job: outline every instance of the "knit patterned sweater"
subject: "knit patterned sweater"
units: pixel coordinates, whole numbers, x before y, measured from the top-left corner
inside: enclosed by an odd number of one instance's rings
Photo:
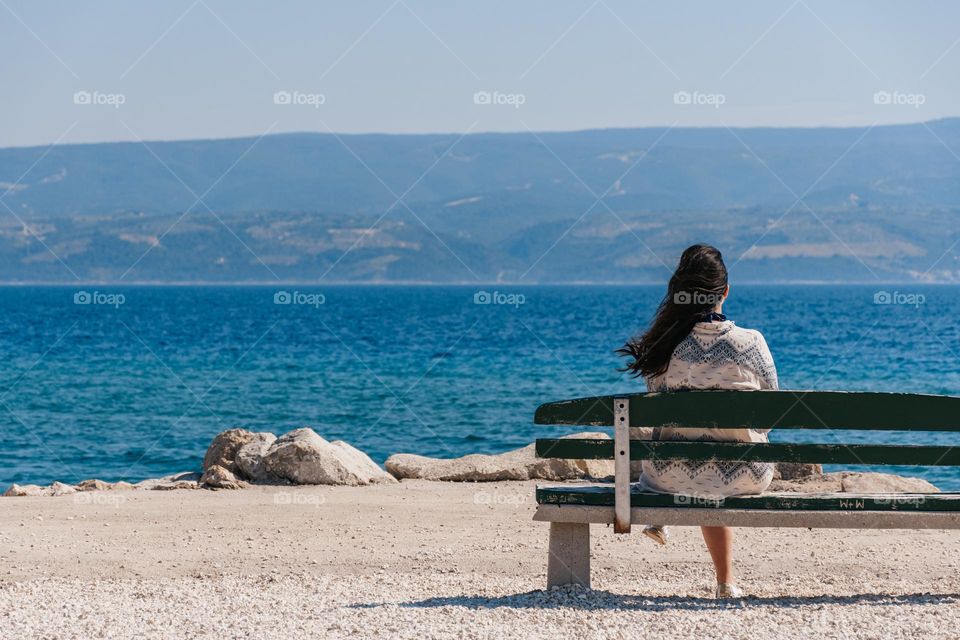
[[[731,321],[697,323],[691,332],[674,350],[668,369],[664,374],[647,378],[648,390],[652,392],[716,389],[743,390],[779,389],[776,368],[764,338],[758,331],[740,328]],[[724,461],[644,460],[639,488],[659,492],[713,498],[761,493],[770,485],[774,471],[774,463]],[[654,440],[689,440],[714,441],[766,442],[769,429],[755,430],[744,428],[718,429],[693,429],[665,426],[654,430]]]

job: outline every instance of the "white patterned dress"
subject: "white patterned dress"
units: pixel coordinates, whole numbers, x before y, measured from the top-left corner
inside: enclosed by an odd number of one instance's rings
[[[647,378],[648,390],[652,392],[715,389],[746,390],[778,389],[778,383],[775,365],[763,336],[758,331],[741,328],[727,320],[720,322],[700,322],[674,350],[668,369],[664,374]],[[664,460],[644,460],[638,489],[651,491],[718,499],[726,496],[762,493],[769,486],[774,473],[774,464],[757,462]],[[767,442],[767,429],[693,429],[665,426],[654,430],[653,440],[674,440]]]

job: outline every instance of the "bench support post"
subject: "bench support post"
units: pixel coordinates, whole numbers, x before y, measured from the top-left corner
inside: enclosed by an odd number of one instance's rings
[[[590,588],[590,541],[589,524],[554,522],[550,522],[547,574],[547,588],[570,584],[578,584],[586,588]]]
[[[614,532],[618,534],[627,534],[631,532],[630,459],[630,400],[626,398],[614,398],[614,443],[615,503]]]

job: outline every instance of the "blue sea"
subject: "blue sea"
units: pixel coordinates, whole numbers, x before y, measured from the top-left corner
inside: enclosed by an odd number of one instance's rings
[[[500,452],[579,429],[532,425],[533,409],[544,401],[643,390],[643,384],[621,375],[613,350],[648,322],[662,293],[663,286],[475,287],[401,286],[255,287],[0,287],[0,425],[0,484],[70,482],[91,478],[133,481],[199,467],[206,447],[217,432],[235,427],[278,433],[308,425],[328,439],[344,439],[382,462],[391,453],[408,452],[441,457]],[[734,286],[724,311],[732,321],[764,332],[777,363],[783,389],[898,391],[960,395],[960,286],[746,286]],[[960,444],[956,433],[773,432],[773,440]],[[884,470],[922,476],[946,489],[960,490],[960,469],[899,467]]]

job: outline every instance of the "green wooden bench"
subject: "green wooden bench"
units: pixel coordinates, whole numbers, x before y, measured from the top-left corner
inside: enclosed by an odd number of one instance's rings
[[[723,460],[874,465],[960,466],[960,447],[942,446],[847,444],[795,444],[632,440],[630,426],[655,427],[667,425],[682,427],[926,431],[960,431],[960,397],[912,394],[799,391],[686,391],[586,398],[543,404],[535,411],[535,424],[614,426],[614,439],[538,439],[535,446],[538,458],[614,459],[614,483],[537,486],[535,520],[550,522],[548,586],[574,583],[590,586],[590,523],[613,523],[615,533],[630,533],[631,523],[709,526],[895,529],[960,529],[960,493],[861,494],[839,493],[770,493],[713,500],[630,490],[630,460],[656,459]]]

